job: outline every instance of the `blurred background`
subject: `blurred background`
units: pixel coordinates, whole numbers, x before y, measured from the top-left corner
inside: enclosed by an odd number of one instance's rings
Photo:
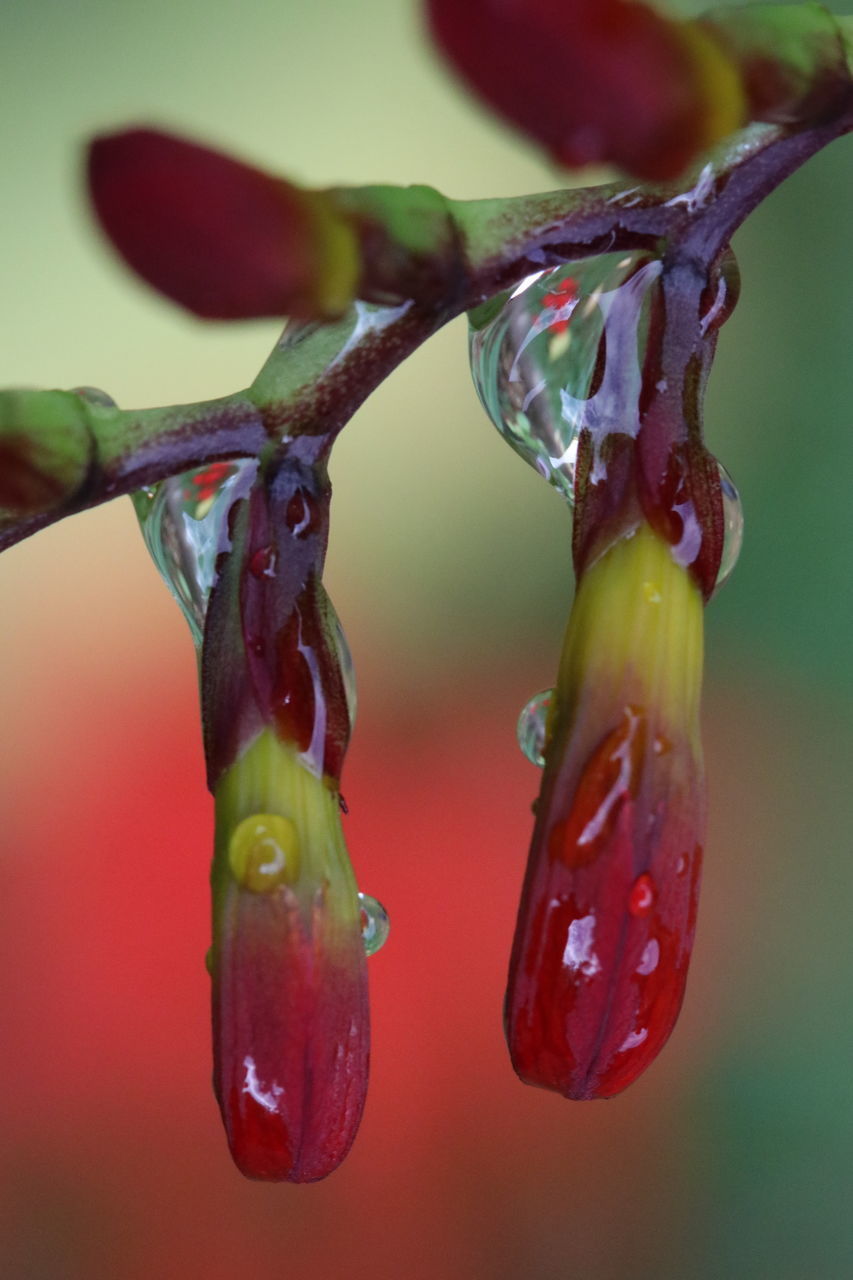
[[[364,1123],[351,1157],[328,1182],[310,1187],[252,1185],[231,1167],[209,1082],[207,943],[211,807],[204,785],[190,633],[147,558],[126,499],[46,531],[0,558],[4,624],[0,636],[0,961],[0,1274],[18,1280],[152,1277],[467,1280],[850,1276],[853,1272],[853,942],[850,927],[853,725],[853,571],[851,386],[853,143],[842,140],[772,197],[738,237],[743,299],[723,333],[707,406],[708,436],[744,495],[747,531],[739,568],[707,613],[706,749],[712,804],[700,925],[685,1008],[671,1042],[648,1075],[610,1103],[572,1104],[517,1083],[500,1030],[502,992],[538,777],[514,746],[514,719],[529,694],[551,683],[571,592],[568,517],[557,496],[504,445],[482,415],[469,380],[463,321],[438,335],[366,403],[336,448],[329,588],[349,634],[359,674],[360,718],[344,781],[351,812],[345,828],[361,886],[387,905],[392,939],[372,962],[373,1076]],[[215,397],[248,384],[277,336],[275,324],[209,327],[181,315],[127,275],[96,236],[81,193],[81,148],[91,133],[138,121],[173,127],[312,184],[422,181],[462,198],[515,193],[561,185],[545,161],[464,98],[425,43],[415,0],[158,1],[109,8],[99,0],[6,0],[0,13],[0,385],[102,386],[127,408]]]

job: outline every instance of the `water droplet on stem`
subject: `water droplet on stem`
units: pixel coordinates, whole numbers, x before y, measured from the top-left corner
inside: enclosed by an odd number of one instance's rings
[[[502,303],[495,299],[470,314],[470,355],[473,380],[485,409],[506,441],[572,504],[581,433],[588,432],[595,450],[591,481],[601,478],[601,445],[609,433],[638,434],[642,360],[647,324],[649,287],[661,272],[660,263],[639,252],[627,255],[607,254],[527,277]]]
[[[517,724],[517,739],[522,752],[529,761],[538,767],[543,767],[545,762],[545,752],[547,744],[547,721],[555,690],[547,689],[536,694],[526,703],[520,714]]]
[[[367,894],[359,892],[358,896],[360,907],[362,936],[365,953],[368,957],[373,955],[381,949],[387,940],[390,929],[390,922],[387,911],[378,900]]]
[[[715,585],[715,591],[724,585],[733,571],[739,556],[743,539],[743,511],[740,495],[729,473],[722,464],[718,462],[723,508],[723,525],[724,531],[722,555]]]
[[[655,889],[651,876],[647,873],[643,873],[635,881],[630,892],[628,906],[630,914],[636,917],[646,916],[651,910],[655,901]]]
[[[257,470],[255,458],[225,462],[218,462],[182,473],[134,495],[133,502],[146,545],[159,570],[184,613],[197,646],[201,643],[208,599],[216,577],[216,562],[221,551],[229,549],[228,516],[233,504],[247,493]]]
[[[280,814],[254,814],[241,821],[231,835],[228,847],[228,861],[231,872],[240,885],[254,893],[267,893],[284,884],[293,884],[298,879],[300,867],[300,841],[294,822]]]

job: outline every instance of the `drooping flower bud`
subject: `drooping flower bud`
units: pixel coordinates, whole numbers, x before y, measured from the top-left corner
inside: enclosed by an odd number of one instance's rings
[[[359,1125],[366,1092],[369,1049],[366,961],[358,896],[341,829],[339,794],[335,785],[306,768],[295,747],[268,728],[227,769],[216,788],[216,843],[213,872],[214,942],[211,957],[213,990],[214,1084],[234,1161],[247,1177],[304,1182],[326,1177],[347,1154]]]
[[[575,262],[531,277],[471,315],[471,364],[480,398],[505,440],[552,484],[573,510],[572,550],[577,586],[555,689],[536,694],[523,709],[518,732],[523,752],[544,771],[512,955],[505,1018],[512,1061],[522,1079],[576,1098],[606,1097],[628,1086],[654,1058],[673,1028],[682,1000],[694,931],[704,828],[705,800],[698,725],[704,604],[732,570],[740,542],[741,520],[738,492],[701,440],[701,396],[718,329],[737,301],[735,261],[725,254],[695,290],[686,312],[668,305],[666,264],[641,253]],[[670,342],[669,325],[678,325],[678,342]]]
[[[582,576],[573,607],[547,723],[544,776],[513,951],[506,1005],[506,1029],[513,1065],[523,1079],[574,1098],[610,1097],[631,1083],[656,1056],[674,1026],[682,1000],[693,938],[704,835],[705,802],[698,720],[702,665],[703,598],[693,576],[674,558],[670,544],[645,523],[610,547]]]
[[[216,842],[213,872],[213,1006],[215,1087],[235,1163],[249,1177],[297,1181],[321,1179],[339,1165],[355,1137],[366,1095],[369,1049],[366,958],[362,934],[362,910],[341,831],[339,781],[352,718],[342,637],[319,578],[328,530],[328,486],[322,466],[287,460],[257,478],[247,498],[233,508],[229,531],[231,546],[210,596],[202,654],[202,697],[209,785],[216,799]]]

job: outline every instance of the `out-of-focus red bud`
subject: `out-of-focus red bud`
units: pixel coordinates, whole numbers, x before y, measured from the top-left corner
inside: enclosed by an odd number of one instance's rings
[[[155,289],[202,318],[224,320],[285,315],[308,319],[329,319],[340,315],[353,299],[360,268],[356,236],[325,193],[307,191],[205,146],[153,129],[137,128],[95,138],[87,156],[90,194],[102,229],[131,268]]]
[[[702,148],[744,123],[744,103],[736,70],[716,43],[692,24],[672,22],[644,4],[625,0],[467,0],[428,0],[429,19],[435,40],[472,89],[504,117],[544,145],[559,162],[570,166],[609,162],[651,181],[676,177]]]

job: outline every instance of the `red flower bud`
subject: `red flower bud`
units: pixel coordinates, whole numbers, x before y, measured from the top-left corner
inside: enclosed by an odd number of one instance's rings
[[[744,122],[744,101],[735,69],[714,40],[693,25],[668,20],[644,4],[623,0],[448,0],[428,0],[428,14],[434,38],[469,86],[501,115],[545,146],[559,162],[573,167],[591,163],[613,163],[649,180],[675,178],[700,150]]]
[[[630,1084],[653,1060],[673,1029],[682,1001],[694,932],[704,825],[704,788],[697,723],[702,659],[702,596],[690,573],[673,558],[668,543],[645,524],[610,548],[582,575],[571,616],[549,720],[544,776],[512,957],[506,1007],[506,1030],[514,1067],[522,1079],[577,1099],[612,1096]]]
[[[225,774],[216,790],[216,848],[212,880],[214,896],[214,942],[211,958],[215,1088],[235,1164],[250,1178],[310,1182],[328,1176],[346,1156],[358,1129],[367,1090],[369,1039],[366,962],[358,897],[341,830],[338,791],[304,767],[296,752],[265,730]]]
[[[202,696],[209,784],[216,800],[216,843],[212,876],[214,943],[211,956],[215,1087],[234,1161],[248,1177],[308,1182],[330,1174],[346,1155],[357,1131],[366,1095],[369,1051],[366,960],[359,898],[341,830],[339,776],[352,722],[342,644],[320,577],[328,527],[328,484],[322,470],[290,459],[274,475],[259,474],[248,497],[231,509],[230,544],[208,604],[202,659]]]
[[[202,318],[228,320],[267,316],[327,319],[341,315],[354,296],[359,267],[356,236],[324,193],[307,191],[207,147],[153,129],[137,128],[94,139],[89,152],[87,181],[101,227],[130,267],[155,289]]]

